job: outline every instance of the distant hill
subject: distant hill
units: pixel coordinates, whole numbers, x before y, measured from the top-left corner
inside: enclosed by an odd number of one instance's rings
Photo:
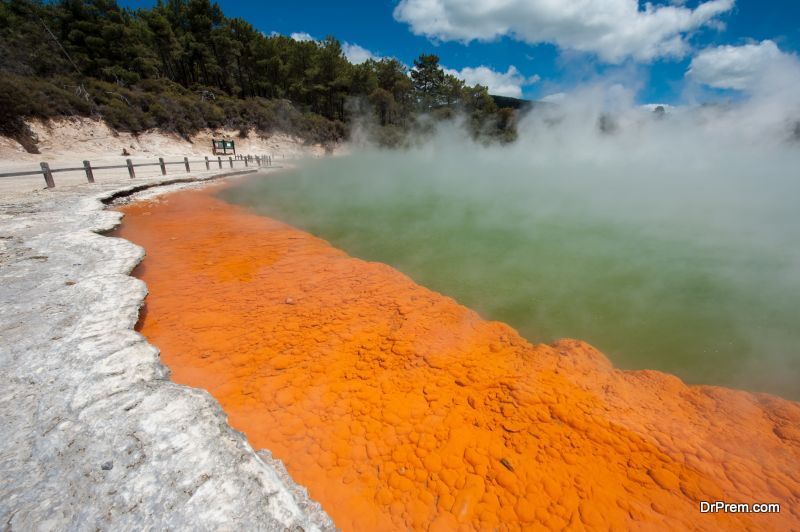
[[[497,95],[491,95],[491,96],[498,108],[509,108],[517,110],[527,110],[532,107],[533,107],[535,102],[529,100]]]
[[[498,109],[511,109],[522,115],[534,109],[553,109],[558,107],[558,105],[551,102],[539,100],[529,100],[497,95],[490,95],[495,104]]]

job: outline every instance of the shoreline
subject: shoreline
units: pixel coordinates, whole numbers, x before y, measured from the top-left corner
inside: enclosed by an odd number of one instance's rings
[[[333,530],[331,519],[282,473],[280,464],[254,451],[241,434],[229,427],[226,415],[206,392],[172,383],[155,347],[133,330],[148,288],[129,275],[145,255],[143,249],[127,241],[103,235],[119,225],[122,215],[105,207],[111,199],[155,187],[171,186],[181,188],[231,176],[229,172],[203,172],[190,179],[105,180],[93,185],[69,186],[6,197],[0,203],[0,289],[3,298],[0,361],[0,412],[3,418],[0,451],[3,474],[0,483],[0,519],[13,529],[37,525],[44,529],[132,528],[155,527],[207,529],[228,526],[277,530],[299,526],[307,530]]]
[[[800,420],[800,404],[773,396],[710,386],[688,386],[674,376],[654,371],[615,370],[604,356],[583,342],[565,339],[550,345],[531,345],[508,326],[485,320],[446,297],[426,289],[386,265],[361,261],[300,230],[230,205],[199,191],[170,196],[166,202],[132,206],[122,232],[143,239],[150,253],[140,274],[152,288],[142,332],[158,344],[177,381],[211,390],[229,414],[232,425],[246,433],[256,447],[270,448],[346,530],[363,524],[395,526],[452,525],[460,519],[489,527],[499,514],[505,522],[546,524],[528,508],[547,508],[555,527],[577,520],[591,526],[645,522],[652,525],[712,528],[797,522],[796,504],[800,495],[800,434],[793,428]],[[695,523],[696,505],[703,500],[780,500],[784,506],[780,516],[715,516],[704,523]],[[348,425],[365,427],[352,434],[339,432],[337,404],[360,403]],[[415,404],[423,398],[440,421],[426,429]],[[373,380],[381,384],[378,397],[359,385]],[[438,433],[450,415],[465,416],[442,434]],[[495,512],[480,506],[493,500],[505,501]],[[496,401],[508,405],[499,410],[480,410]],[[320,431],[313,418],[317,412],[326,421]],[[430,481],[442,465],[453,470]],[[291,428],[282,435],[261,426]],[[336,398],[324,399],[326,390],[338,390]],[[374,511],[376,505],[391,509],[390,515]],[[380,474],[377,483],[369,473],[376,466]],[[235,305],[238,296],[249,300],[249,305]],[[169,312],[177,303],[188,313]],[[494,468],[505,459],[515,467]],[[498,431],[474,429],[475,422]],[[358,434],[366,434],[364,455]],[[433,445],[420,450],[423,436]],[[368,420],[356,412],[371,412]]]

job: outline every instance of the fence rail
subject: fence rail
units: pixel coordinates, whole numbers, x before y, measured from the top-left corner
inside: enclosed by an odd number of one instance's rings
[[[42,175],[46,184],[46,189],[55,187],[53,174],[61,172],[72,172],[81,171],[85,172],[87,181],[91,183],[95,183],[94,172],[98,170],[117,169],[127,169],[130,178],[136,178],[135,169],[142,167],[160,166],[162,176],[167,174],[167,165],[184,165],[186,173],[191,172],[191,164],[203,163],[207,171],[211,170],[212,164],[222,170],[223,164],[227,164],[231,169],[236,164],[244,164],[245,167],[249,167],[251,163],[257,167],[272,166],[272,155],[237,155],[224,158],[220,156],[210,158],[206,156],[202,159],[190,160],[187,156],[178,161],[166,161],[162,158],[158,158],[158,162],[134,164],[131,159],[126,159],[125,164],[113,165],[101,165],[93,166],[89,160],[82,161],[84,166],[59,168],[50,168],[49,163],[45,162],[40,162],[40,170],[4,173],[0,173],[0,178]]]

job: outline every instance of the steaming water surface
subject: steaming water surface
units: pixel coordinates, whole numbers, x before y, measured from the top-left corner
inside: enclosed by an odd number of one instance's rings
[[[690,382],[733,386],[800,399],[800,300],[798,184],[793,168],[800,167],[796,151],[752,154],[710,151],[687,162],[679,153],[660,152],[637,156],[616,145],[605,153],[584,157],[555,149],[456,149],[438,146],[411,152],[362,152],[346,157],[307,162],[294,171],[252,179],[222,193],[223,198],[317,234],[352,255],[393,265],[421,284],[448,295],[488,317],[511,324],[532,342],[549,342],[561,337],[579,338],[597,346],[621,369],[662,369]]]

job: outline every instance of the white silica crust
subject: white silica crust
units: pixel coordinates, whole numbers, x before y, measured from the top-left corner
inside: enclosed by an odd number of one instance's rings
[[[133,330],[147,290],[143,282],[128,275],[144,256],[143,249],[127,241],[98,234],[119,225],[122,214],[105,209],[104,200],[134,188],[117,180],[112,183],[56,188],[0,200],[0,468],[0,527],[15,530],[141,530],[145,529],[232,530],[334,530],[332,521],[267,453],[260,459],[241,434],[231,428],[221,407],[207,392],[170,382],[168,370],[160,362],[158,350]],[[149,179],[148,186],[162,185],[171,179]],[[213,174],[203,174],[194,181],[212,178]]]

